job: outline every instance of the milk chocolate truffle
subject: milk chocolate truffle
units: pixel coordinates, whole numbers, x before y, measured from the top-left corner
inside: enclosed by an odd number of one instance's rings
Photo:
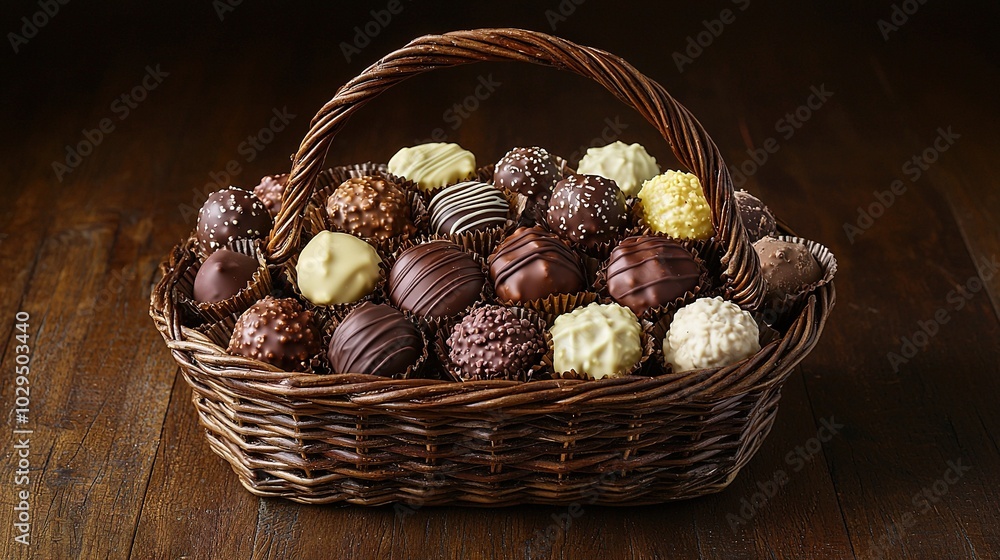
[[[639,316],[651,308],[659,307],[673,302],[697,286],[701,275],[701,270],[693,255],[677,242],[666,238],[654,236],[635,236],[624,239],[612,252],[606,269],[607,289],[612,298],[617,302],[626,306]]]
[[[553,365],[556,372],[563,373],[572,370],[596,379],[623,376],[640,360],[642,354],[641,329],[637,318],[628,308],[615,304],[600,304],[595,302],[585,307],[579,308],[556,318],[550,331],[553,348]]]
[[[540,361],[547,349],[543,334],[530,320],[520,317],[510,308],[495,305],[476,308],[455,327],[447,342],[450,360],[457,366],[463,379],[472,380],[492,379],[523,380],[531,366]]]
[[[453,143],[428,143],[400,149],[389,161],[387,168],[389,173],[406,178],[416,183],[421,190],[428,191],[473,176],[476,167],[474,154]]]
[[[240,188],[231,187],[217,192],[210,195],[199,212],[197,231],[197,238],[203,253],[209,254],[237,239],[261,239],[268,235],[273,224],[272,219],[263,202],[253,194]]]
[[[724,367],[753,355],[760,350],[758,326],[750,314],[720,297],[699,299],[677,311],[671,322],[663,343],[664,358],[675,373],[704,368]]]
[[[753,243],[760,261],[762,274],[766,283],[768,299],[780,299],[798,292],[807,286],[821,280],[823,275],[823,270],[808,248],[802,244],[770,238],[765,238]]]
[[[385,178],[367,176],[349,179],[340,185],[328,198],[326,204],[326,211],[332,225],[338,230],[367,239],[383,240],[398,236],[415,234],[416,229],[411,220],[410,209],[405,193]]]
[[[497,162],[494,168],[493,181],[495,185],[508,191],[519,193],[531,199],[544,200],[548,197],[557,181],[561,179],[561,172],[554,158],[544,149],[537,147],[519,147],[511,150]]]
[[[350,312],[335,329],[329,344],[328,357],[334,373],[359,373],[389,377],[403,373],[417,362],[422,352],[422,340],[416,327],[399,311],[387,305],[365,302]]]
[[[767,206],[758,198],[744,191],[735,191],[735,198],[741,219],[752,243],[762,238],[775,235],[776,231],[776,220]]]
[[[254,193],[264,204],[272,217],[276,217],[281,208],[281,201],[289,176],[288,174],[278,174],[280,175],[268,176],[263,177],[258,185],[254,189]]]
[[[537,227],[518,229],[501,243],[488,259],[489,273],[498,296],[505,301],[520,302],[544,298],[552,294],[584,292],[588,285],[580,258],[559,238]]]
[[[626,224],[626,211],[625,196],[613,180],[594,175],[572,175],[558,182],[550,198],[546,219],[549,226],[562,238],[586,247],[593,247],[613,240]]]
[[[299,302],[291,298],[279,299],[268,296],[246,310],[237,321],[227,350],[230,354],[242,356],[271,364],[286,371],[304,371],[312,358],[322,351],[322,336],[313,322],[312,312],[303,309]]]
[[[259,264],[255,258],[226,249],[220,249],[208,257],[199,269],[194,280],[193,291],[194,300],[207,303],[215,303],[228,299],[247,287],[258,268]]]
[[[498,189],[489,184],[476,181],[468,181],[449,186],[435,194],[431,201],[429,210],[432,230],[440,234],[449,235],[472,231],[483,230],[502,225],[506,222],[509,206],[508,201]]]
[[[410,247],[401,253],[389,272],[389,293],[391,302],[398,307],[427,318],[440,318],[454,315],[473,304],[479,299],[485,280],[481,266],[472,255],[464,251],[457,245],[447,241],[437,240]]]
[[[629,145],[619,141],[602,147],[589,148],[579,163],[577,173],[597,175],[614,180],[620,189],[628,196],[635,196],[644,181],[653,177],[659,173],[659,168],[654,158],[647,153],[644,147],[636,143]]]
[[[678,171],[669,170],[643,183],[638,195],[641,200],[644,219],[652,231],[680,239],[708,239],[714,234],[711,209],[704,194],[699,180],[695,175]]]
[[[381,260],[374,248],[362,240],[348,234],[326,231],[322,231],[309,241],[302,251],[296,264],[296,271],[298,287],[303,296],[315,305],[334,305],[354,302],[371,293],[379,280]]]

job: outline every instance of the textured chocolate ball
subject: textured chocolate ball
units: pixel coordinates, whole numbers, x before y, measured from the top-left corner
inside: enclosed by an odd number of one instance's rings
[[[581,292],[586,290],[588,285],[580,258],[562,241],[554,235],[536,227],[520,228],[502,242],[488,259],[489,273],[498,296],[505,301],[520,302],[544,298],[552,294]]]
[[[593,247],[613,240],[626,225],[626,206],[625,197],[614,181],[595,175],[573,175],[558,182],[550,198],[546,218],[549,227],[564,239],[586,247]]]
[[[702,272],[693,255],[677,242],[662,237],[650,236],[635,236],[624,239],[612,252],[606,270],[608,292],[615,301],[628,307],[639,317],[649,309],[671,303],[696,287]]]
[[[519,147],[511,150],[496,163],[494,170],[493,183],[497,186],[506,190],[522,194],[531,199],[546,199],[552,191],[553,187],[562,176],[558,165],[553,157],[544,149],[537,147]]]
[[[230,354],[242,356],[271,364],[286,371],[304,371],[312,358],[322,351],[322,336],[314,324],[312,312],[303,309],[299,302],[291,298],[279,299],[268,296],[246,310],[237,321],[227,350]]]
[[[767,206],[758,198],[744,191],[735,191],[735,198],[740,216],[752,243],[762,238],[775,235],[777,230],[775,218]]]
[[[483,230],[502,225],[506,222],[509,204],[503,193],[490,184],[476,181],[468,181],[446,187],[433,196],[429,208],[432,230],[440,234],[449,235],[472,231]]]
[[[231,187],[217,192],[210,195],[199,212],[196,234],[200,247],[205,254],[209,254],[238,239],[261,239],[268,235],[273,224],[272,218],[263,202],[253,194],[240,188]]]
[[[264,204],[271,216],[276,217],[281,208],[281,201],[289,176],[288,174],[278,174],[280,175],[268,176],[263,177],[258,185],[254,189],[254,193]]]
[[[450,360],[458,367],[462,378],[470,380],[493,379],[524,380],[530,367],[538,362],[547,349],[543,334],[529,319],[519,317],[511,308],[499,306],[484,306],[473,310],[454,328],[447,342]]]
[[[479,299],[485,280],[481,266],[472,256],[452,242],[437,240],[410,247],[400,254],[389,273],[389,293],[391,302],[398,307],[424,317],[439,318],[454,315],[473,304]]]
[[[196,301],[208,303],[216,303],[230,298],[246,287],[250,282],[259,265],[258,261],[252,257],[226,249],[220,249],[208,257],[199,269],[196,275],[193,287],[193,297]]]
[[[340,185],[327,199],[326,210],[331,223],[337,230],[368,239],[384,240],[392,237],[415,234],[416,229],[412,222],[409,205],[405,193],[386,178],[366,176],[349,179]]]
[[[328,351],[328,356],[334,373],[359,373],[389,377],[403,373],[417,362],[421,354],[423,342],[417,329],[401,312],[387,305],[366,302],[349,313],[333,332]]]
[[[781,299],[788,295],[797,293],[807,286],[822,279],[823,270],[808,248],[802,244],[770,238],[765,238],[753,243],[761,264],[761,271],[767,286],[767,294],[770,299]]]

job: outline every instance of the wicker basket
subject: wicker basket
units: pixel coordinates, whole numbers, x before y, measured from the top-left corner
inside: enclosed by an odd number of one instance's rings
[[[816,344],[836,298],[832,282],[815,289],[783,335],[747,361],[723,369],[586,381],[577,380],[452,382],[429,379],[395,380],[355,374],[321,375],[283,372],[252,360],[231,356],[201,332],[184,326],[175,287],[191,256],[175,249],[152,296],[151,315],[193,390],[193,400],[212,449],[228,461],[250,493],[309,503],[463,505],[564,504],[582,502],[611,505],[650,504],[708,494],[724,489],[754,454],[772,427],[783,381]],[[518,61],[555,67],[592,78],[640,113],[662,133],[679,160],[700,178],[713,211],[728,298],[751,310],[758,306],[764,296],[758,261],[737,215],[730,176],[715,145],[697,121],[660,86],[614,55],[537,32],[514,29],[485,29],[421,37],[377,62],[347,84],[318,112],[298,152],[266,255],[273,266],[285,262],[298,249],[304,210],[333,138],[354,111],[391,86],[427,70],[483,61]]]

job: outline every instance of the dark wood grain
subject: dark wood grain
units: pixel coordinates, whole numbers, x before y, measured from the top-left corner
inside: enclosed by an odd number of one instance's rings
[[[156,263],[193,224],[189,207],[199,206],[214,173],[235,159],[240,170],[225,181],[251,187],[261,175],[284,170],[315,111],[364,66],[419,34],[475,27],[516,26],[551,31],[545,10],[559,10],[558,1],[452,8],[409,3],[349,62],[339,47],[388,4],[278,7],[242,2],[220,21],[211,3],[156,9],[117,3],[66,5],[17,53],[5,52],[0,189],[8,203],[0,206],[0,353],[0,404],[13,407],[13,316],[22,310],[32,313],[31,547],[13,543],[15,492],[11,475],[0,488],[3,558],[875,558],[991,558],[1000,556],[1000,408],[1000,277],[985,264],[1000,257],[1000,200],[995,173],[1000,75],[996,4],[927,2],[885,41],[875,22],[891,16],[893,2],[849,2],[819,7],[796,3],[705,3],[651,2],[630,6],[591,1],[576,5],[555,33],[618,54],[664,86],[702,121],[731,165],[742,163],[771,136],[781,145],[745,183],[799,232],[831,247],[840,262],[837,309],[818,347],[786,384],[776,424],[760,452],[725,492],[697,500],[636,508],[603,508],[586,505],[548,548],[532,538],[568,514],[568,508],[520,507],[498,509],[314,507],[254,498],[206,444],[187,387],[145,313]],[[489,162],[515,144],[541,144],[567,157],[603,134],[644,144],[667,168],[676,165],[655,131],[605,92],[581,79],[547,69],[482,64],[415,78],[374,100],[332,143],[329,164],[385,159],[438,128]],[[104,117],[114,118],[115,129],[60,183],[50,165]],[[670,56],[728,7],[736,19],[680,73]],[[171,74],[121,121],[110,108],[116,97],[140,83],[147,64]],[[962,136],[914,181],[902,166],[948,126]],[[776,128],[777,122],[824,84],[834,95],[787,139]],[[853,241],[844,230],[897,179],[907,189]],[[249,161],[239,145],[284,107],[296,117]],[[481,75],[501,83],[459,127],[446,111],[472,93]],[[905,364],[889,359],[942,309],[948,319]],[[732,521],[781,470],[788,480],[747,519]],[[844,425],[799,467],[795,449],[808,447],[826,421]],[[40,8],[28,0],[7,9],[9,31]],[[957,305],[950,295],[972,278],[984,286]],[[4,434],[5,473],[12,473],[14,436]],[[953,483],[944,482],[950,462],[972,467]],[[921,491],[947,490],[925,506]]]

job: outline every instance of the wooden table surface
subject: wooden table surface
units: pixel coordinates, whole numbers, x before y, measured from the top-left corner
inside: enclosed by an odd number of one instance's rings
[[[10,46],[3,58],[0,266],[0,399],[5,419],[0,507],[3,558],[880,558],[1000,558],[1000,197],[995,171],[1000,146],[998,4],[911,0],[821,3],[747,1],[617,3],[579,0],[435,6],[401,0],[350,6],[247,3],[231,0],[151,7],[135,3],[30,1],[6,3],[4,25]],[[194,211],[216,184],[253,186],[262,175],[284,171],[313,114],[342,84],[380,56],[427,32],[516,25],[546,31],[619,54],[662,84],[703,122],[746,188],[757,193],[800,234],[828,245],[839,257],[838,304],[819,345],[786,383],[777,422],[758,454],[726,491],[706,498],[658,506],[586,509],[562,528],[551,550],[531,548],[528,541],[567,512],[554,506],[492,509],[427,508],[399,517],[392,508],[307,506],[249,495],[229,467],[208,448],[180,372],[146,314],[159,260],[194,226]],[[616,138],[645,145],[666,168],[675,165],[668,148],[636,114],[584,79],[542,68],[498,64],[470,66],[415,78],[374,101],[336,138],[328,163],[384,161],[400,147],[437,135],[461,143],[489,163],[513,145],[540,145],[577,160],[583,146]],[[24,339],[30,348],[30,401],[17,401],[15,369]],[[29,546],[15,541],[23,517],[30,521]]]

